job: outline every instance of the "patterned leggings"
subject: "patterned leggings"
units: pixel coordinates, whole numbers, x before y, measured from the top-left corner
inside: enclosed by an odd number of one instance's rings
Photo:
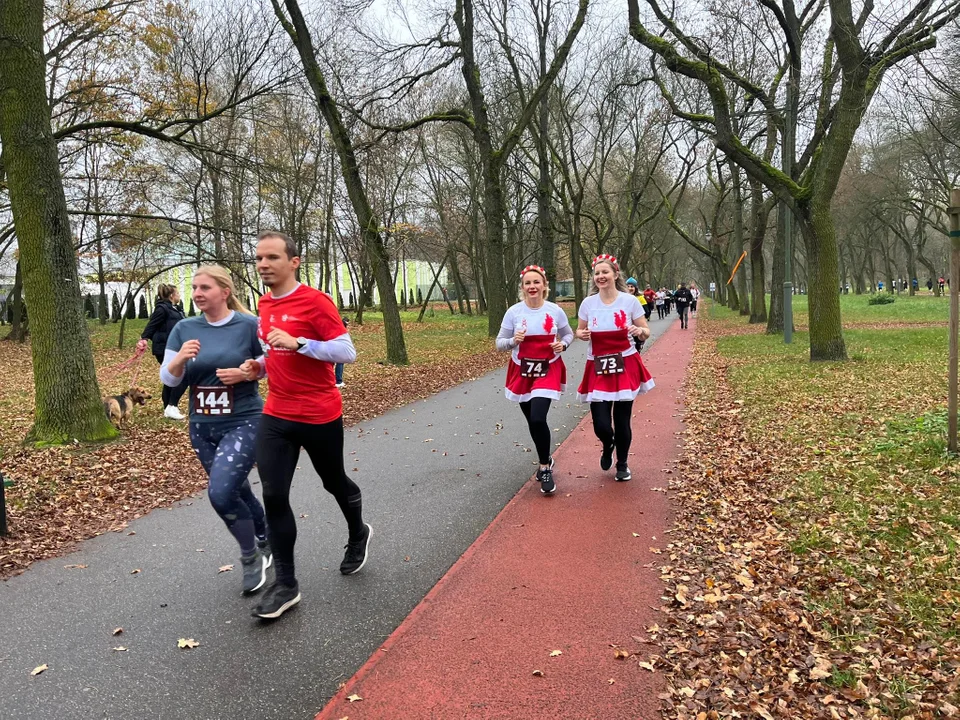
[[[255,447],[260,415],[223,421],[190,423],[190,439],[198,458],[209,477],[208,494],[211,504],[239,543],[242,555],[248,557],[254,554],[256,547],[256,538],[263,538],[266,534],[265,512],[262,505],[253,493],[248,477],[255,460]]]

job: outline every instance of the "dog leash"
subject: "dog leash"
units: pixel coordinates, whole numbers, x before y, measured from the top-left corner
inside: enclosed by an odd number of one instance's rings
[[[120,373],[128,370],[134,368],[131,385],[135,387],[142,359],[145,353],[146,348],[136,348],[134,355],[130,358],[106,370],[106,375],[105,384],[112,382]]]

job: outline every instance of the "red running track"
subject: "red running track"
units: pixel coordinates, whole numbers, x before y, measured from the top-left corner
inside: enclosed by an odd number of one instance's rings
[[[528,482],[402,623],[317,716],[317,720],[453,720],[457,718],[511,720],[565,719],[656,720],[663,684],[658,674],[637,666],[659,652],[656,646],[636,641],[648,638],[644,629],[656,622],[663,587],[658,574],[663,557],[650,549],[665,548],[669,505],[664,491],[669,479],[662,469],[671,467],[678,454],[682,385],[695,334],[674,324],[643,357],[658,386],[635,402],[631,459],[632,482],[615,483],[612,472],[599,470],[600,447],[588,415],[555,452],[557,493],[544,498],[535,481]],[[616,660],[615,645],[637,655]],[[363,700],[348,702],[356,694]]]

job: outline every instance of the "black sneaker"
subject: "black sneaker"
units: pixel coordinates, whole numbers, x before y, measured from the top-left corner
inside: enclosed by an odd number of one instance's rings
[[[285,612],[299,603],[301,599],[298,584],[291,587],[275,581],[265,592],[259,604],[252,612],[252,616],[267,619],[277,619]]]
[[[626,463],[617,463],[617,470],[615,478],[617,482],[624,482],[629,481],[633,478],[631,472]]]
[[[265,556],[261,553],[259,549],[255,549],[254,554],[248,557],[241,557],[242,573],[242,595],[250,594],[255,592],[263,587],[266,581],[267,560]]]
[[[273,563],[272,551],[266,537],[258,537],[256,541],[257,548],[263,556],[265,561],[265,569],[271,567]]]
[[[537,479],[541,484],[541,492],[544,494],[551,494],[555,492],[556,486],[552,473],[552,460],[551,463],[551,467],[539,469],[537,473]]]
[[[614,442],[604,447],[600,461],[600,466],[603,471],[607,471],[611,468],[613,461],[613,455],[615,447]]]
[[[361,540],[354,542],[348,542],[345,547],[346,551],[340,567],[340,572],[345,575],[355,574],[363,567],[367,560],[368,555],[369,541],[372,534],[372,527],[365,523],[366,529],[366,534]]]

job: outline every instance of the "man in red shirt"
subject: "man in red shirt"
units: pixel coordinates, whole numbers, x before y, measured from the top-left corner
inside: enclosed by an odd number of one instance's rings
[[[302,448],[306,451],[326,490],[335,497],[348,524],[349,537],[340,571],[347,575],[358,572],[366,562],[372,528],[362,520],[361,490],[345,473],[343,457],[344,437],[341,394],[335,384],[334,363],[354,363],[357,354],[331,297],[296,280],[296,271],[300,264],[296,245],[289,236],[273,230],[259,233],[256,256],[258,274],[270,291],[261,298],[258,307],[259,320],[258,335],[265,351],[268,394],[258,432],[256,456],[261,481],[270,543],[274,554],[275,582],[269,587],[252,615],[262,618],[277,618],[301,600],[293,562],[297,529],[288,495]]]
[[[647,284],[643,294],[646,301],[644,308],[646,319],[649,322],[655,302],[655,293],[649,284]]]

